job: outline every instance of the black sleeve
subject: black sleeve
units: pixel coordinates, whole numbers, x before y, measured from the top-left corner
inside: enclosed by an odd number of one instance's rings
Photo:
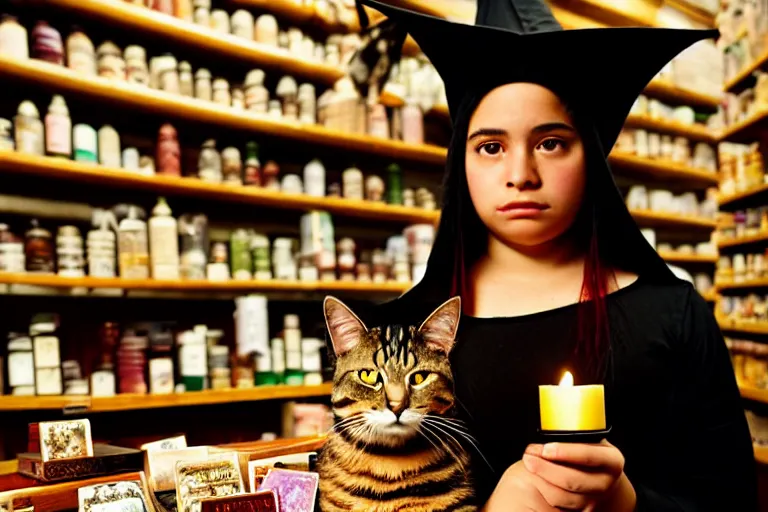
[[[677,412],[670,427],[675,439],[672,448],[661,463],[668,481],[645,485],[641,482],[632,482],[637,494],[637,512],[684,511],[688,512],[711,511],[757,511],[756,465],[749,432],[738,388],[723,337],[712,313],[703,298],[691,286],[676,348],[679,352],[677,379],[671,396]]]

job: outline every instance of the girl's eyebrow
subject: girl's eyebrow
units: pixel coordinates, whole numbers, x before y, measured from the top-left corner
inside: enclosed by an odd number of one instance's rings
[[[468,138],[468,142],[478,137],[485,136],[503,136],[507,135],[507,131],[502,129],[496,128],[481,128],[472,133]]]
[[[576,132],[575,128],[564,122],[549,122],[537,126],[533,128],[532,132],[537,133],[548,132],[558,130],[565,130],[571,132]],[[470,141],[478,137],[485,136],[505,136],[509,134],[506,130],[498,128],[481,128],[472,133],[467,140]]]

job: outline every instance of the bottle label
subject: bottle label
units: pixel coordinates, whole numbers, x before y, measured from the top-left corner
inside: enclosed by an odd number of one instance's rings
[[[56,115],[48,115],[46,118],[46,151],[50,154],[70,156],[72,152],[72,146],[71,133],[72,135],[71,121],[68,116]]]

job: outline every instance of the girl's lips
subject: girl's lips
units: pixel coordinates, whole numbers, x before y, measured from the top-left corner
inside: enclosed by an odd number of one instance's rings
[[[549,208],[549,205],[532,201],[512,201],[496,209],[498,211],[504,213],[527,212],[540,212]]]

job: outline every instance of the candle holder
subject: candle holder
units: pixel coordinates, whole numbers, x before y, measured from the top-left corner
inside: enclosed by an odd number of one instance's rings
[[[611,427],[601,430],[567,431],[549,431],[538,429],[538,435],[539,439],[542,444],[553,443],[572,443],[595,444],[599,443],[608,436],[611,431]]]

